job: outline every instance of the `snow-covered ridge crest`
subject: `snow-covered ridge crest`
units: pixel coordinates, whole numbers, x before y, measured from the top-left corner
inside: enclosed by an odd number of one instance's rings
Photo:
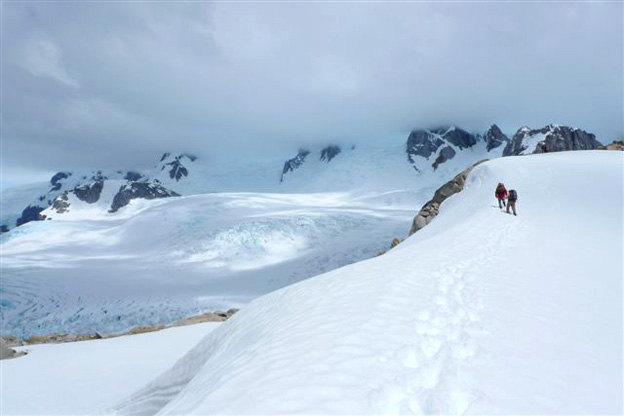
[[[337,269],[258,298],[207,337],[165,373],[110,411],[120,414],[569,414],[622,414],[622,404],[622,296],[622,153],[592,151],[497,159],[480,164],[467,176],[465,189],[449,198],[436,220],[385,255]],[[501,180],[519,190],[518,217],[505,214],[493,205],[493,189]],[[616,191],[613,204],[603,204],[604,189]],[[578,221],[590,212],[602,212],[590,221]],[[237,400],[243,391],[246,400]]]

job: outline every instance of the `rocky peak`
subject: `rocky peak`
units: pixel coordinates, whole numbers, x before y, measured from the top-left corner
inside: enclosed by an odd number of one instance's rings
[[[456,155],[456,151],[450,146],[447,145],[446,147],[442,148],[432,166],[434,170],[436,170],[440,164],[441,164],[451,159]]]
[[[503,134],[499,127],[495,124],[492,124],[485,134],[485,140],[487,145],[486,149],[489,153],[489,151],[509,142],[509,138]]]
[[[321,150],[321,153],[320,160],[329,162],[336,156],[341,152],[341,148],[338,146],[332,145],[326,147]]]
[[[303,164],[306,158],[310,153],[310,151],[302,148],[303,149],[299,149],[297,156],[293,158],[286,161],[284,165],[282,175],[280,181],[283,183],[284,175],[297,169]]]
[[[520,155],[525,154],[554,152],[574,150],[592,150],[600,147],[601,143],[596,140],[595,135],[580,129],[561,125],[550,124],[538,129],[532,129],[525,127],[518,130],[506,146],[503,152],[503,156]]]
[[[438,148],[444,144],[444,142],[439,135],[427,130],[421,130],[413,130],[408,137],[407,142],[407,148],[406,150],[410,163],[414,163],[414,156],[420,156],[429,159],[430,156],[438,150]]]
[[[197,158],[196,156],[189,154],[181,154],[174,156],[170,153],[164,153],[160,160],[159,165],[161,171],[166,171],[171,179],[174,179],[176,182],[183,178],[189,175],[188,167],[187,169],[188,163],[194,162]]]
[[[113,213],[117,211],[121,208],[129,204],[131,200],[140,198],[149,200],[159,198],[164,198],[176,196],[180,196],[180,195],[156,183],[138,182],[131,182],[122,186],[121,186],[118,193],[114,197],[109,212]]]
[[[69,178],[72,174],[71,172],[58,172],[51,178],[50,182],[52,186],[52,190],[59,190],[62,186],[62,180],[65,179]]]
[[[100,180],[89,184],[87,184],[76,187],[73,191],[77,198],[87,203],[92,204],[98,201],[104,185],[104,180]]]
[[[477,143],[477,139],[474,134],[469,133],[462,129],[455,127],[447,128],[445,132],[440,135],[446,141],[461,149],[469,148],[473,146]]]

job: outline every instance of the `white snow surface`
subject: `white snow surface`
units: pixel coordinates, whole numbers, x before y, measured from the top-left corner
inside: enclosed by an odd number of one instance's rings
[[[370,257],[387,248],[394,237],[406,235],[416,207],[431,191],[418,192],[409,189],[383,192],[296,194],[227,193],[199,195],[150,201],[136,200],[118,213],[111,214],[97,204],[90,205],[73,199],[70,212],[55,216],[54,220],[28,223],[2,236],[2,305],[2,333],[20,336],[58,331],[76,333],[97,331],[114,332],[152,323],[169,323],[183,317],[217,309],[237,307],[255,297],[300,280]]]
[[[60,214],[50,207],[41,213],[51,220],[31,222],[0,236],[0,255],[3,277],[0,283],[2,327],[0,333],[21,337],[58,331],[71,333],[124,331],[134,326],[159,323],[167,324],[190,315],[242,306],[257,296],[339,267],[372,257],[388,248],[393,238],[407,236],[414,215],[439,186],[475,161],[488,157],[484,141],[462,152],[433,171],[431,162],[418,157],[419,173],[407,161],[404,144],[378,148],[368,147],[346,148],[329,162],[320,160],[320,150],[311,153],[300,168],[286,175],[283,184],[278,181],[283,163],[267,165],[254,161],[221,162],[180,157],[189,174],[178,182],[169,177],[168,168],[176,156],[169,156],[147,178],[186,196],[153,200],[135,199],[115,213],[108,212],[114,195],[125,182],[119,179],[106,180],[98,202],[88,204],[68,192],[69,211]],[[67,181],[80,177],[73,174]]]
[[[622,414],[622,349],[623,156],[622,152],[587,151],[503,158],[481,164],[470,173],[464,191],[445,201],[438,216],[429,225],[385,255],[340,268],[259,297],[210,334],[165,373],[109,411],[126,414]],[[499,181],[518,191],[517,218],[499,211],[492,192]]]
[[[0,361],[0,381],[1,386],[0,415],[49,415],[53,414],[66,415],[93,414],[104,408],[113,405],[170,367],[208,333],[220,325],[220,323],[204,323],[195,325],[171,328],[156,332],[98,340],[69,343],[32,345],[14,349],[28,351],[27,355],[19,358]]]

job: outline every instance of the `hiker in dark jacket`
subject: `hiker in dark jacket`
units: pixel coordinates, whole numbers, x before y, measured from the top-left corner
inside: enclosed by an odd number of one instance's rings
[[[517,215],[515,206],[518,198],[517,193],[517,191],[512,189],[511,191],[510,189],[507,199],[507,203],[506,212],[509,213],[510,206],[512,208],[513,214],[515,217]]]
[[[508,193],[503,183],[499,183],[495,191],[495,196],[498,200],[499,206],[502,209],[505,205],[505,198],[508,194]]]

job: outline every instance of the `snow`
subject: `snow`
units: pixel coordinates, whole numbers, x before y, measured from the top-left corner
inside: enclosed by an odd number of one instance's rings
[[[393,238],[407,234],[414,209],[426,196],[410,189],[384,192],[345,192],[310,194],[221,193],[147,201],[133,201],[117,215],[83,203],[84,207],[77,203],[65,214],[60,214],[51,221],[29,223],[2,236],[3,280],[2,333],[19,336],[60,331],[75,333],[120,331],[151,323],[170,323],[183,317],[217,309],[237,307],[260,295],[292,283],[350,263],[371,257],[388,247]]]
[[[406,237],[415,212],[430,198],[436,188],[470,164],[488,156],[483,141],[473,148],[458,152],[457,156],[433,171],[430,161],[415,156],[417,164],[423,162],[418,173],[408,162],[404,144],[343,149],[330,163],[320,160],[320,149],[311,153],[301,168],[287,174],[280,185],[279,179],[283,162],[240,161],[234,162],[181,158],[190,174],[176,183],[161,166],[147,176],[149,180],[160,179],[165,186],[187,196],[152,200],[135,199],[115,213],[108,212],[114,195],[126,181],[119,179],[106,180],[98,202],[89,205],[68,192],[69,211],[61,214],[50,208],[42,212],[50,221],[28,223],[0,236],[0,256],[3,266],[1,318],[0,333],[24,337],[34,334],[62,331],[73,333],[123,331],[139,325],[173,322],[184,317],[210,311],[242,306],[257,296],[330,270],[372,257],[388,248],[392,239]],[[74,174],[65,181],[75,181],[86,175]],[[201,194],[215,189],[223,192]],[[171,156],[160,163],[169,163]],[[243,189],[255,192],[234,192]]]
[[[622,223],[623,155],[619,152],[590,151],[503,158],[481,164],[470,173],[464,191],[445,201],[438,216],[429,225],[385,255],[343,267],[259,297],[206,337],[168,371],[108,412],[156,414],[494,414],[622,414],[622,326]],[[492,192],[499,181],[519,191],[517,218],[498,210]]]
[[[59,344],[43,344],[15,348],[19,350],[29,351],[28,355],[16,359],[0,361],[1,392],[0,413],[4,415],[23,414],[93,414],[116,403],[173,365],[178,358],[193,347],[203,337],[221,324],[219,323],[205,323],[172,328],[156,332],[99,340]]]

